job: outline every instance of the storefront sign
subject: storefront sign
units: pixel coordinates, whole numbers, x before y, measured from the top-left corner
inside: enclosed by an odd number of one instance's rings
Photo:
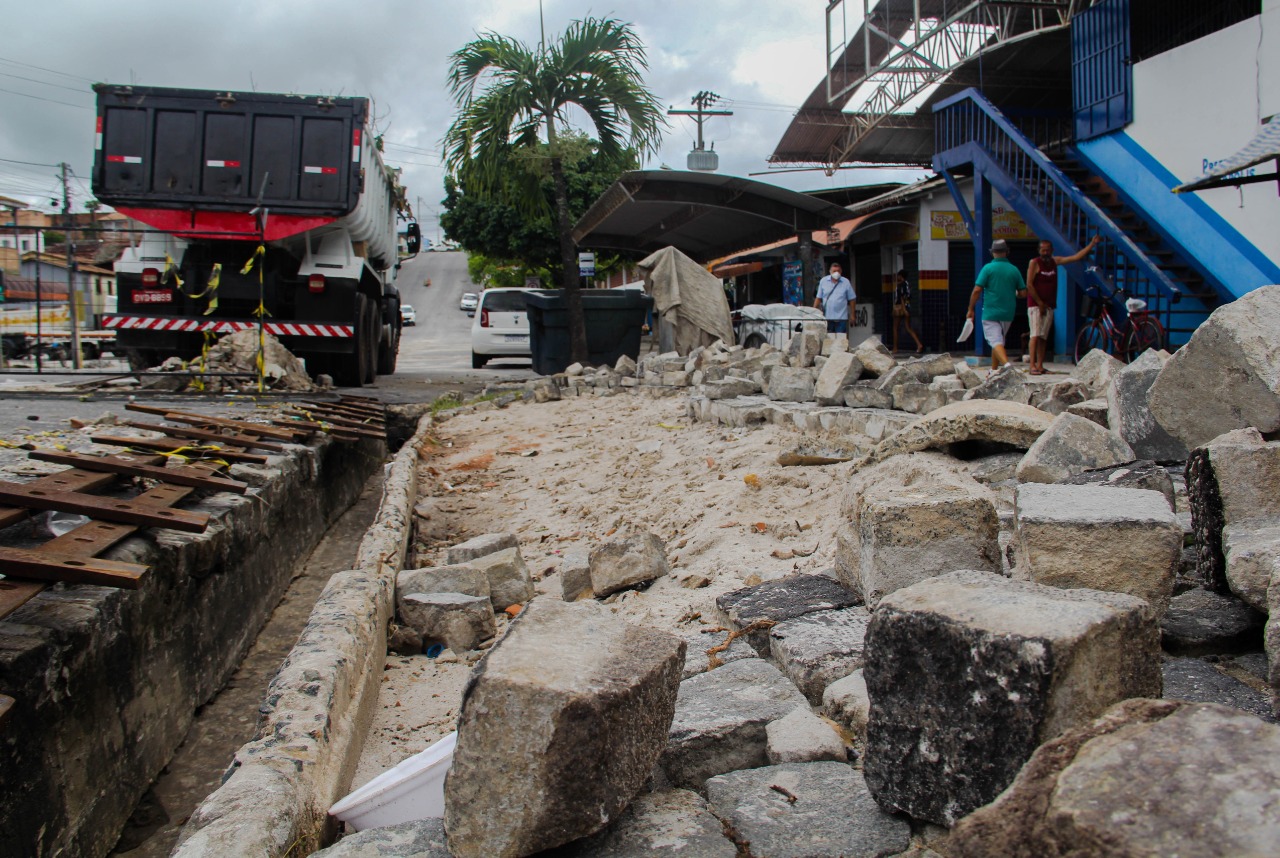
[[[1003,207],[995,207],[992,212],[993,239],[1018,240],[1027,240],[1035,237],[1023,219],[1014,210]],[[935,240],[969,240],[971,237],[958,211],[933,211],[930,216],[931,238]]]

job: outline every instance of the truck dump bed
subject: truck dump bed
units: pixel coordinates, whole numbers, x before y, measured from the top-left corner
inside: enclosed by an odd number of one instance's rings
[[[194,90],[97,84],[98,106],[96,148],[92,184],[96,198],[159,229],[211,236],[256,228],[248,213],[261,203],[277,223],[269,238],[296,233],[353,212],[362,191],[362,138],[368,110],[368,99]]]

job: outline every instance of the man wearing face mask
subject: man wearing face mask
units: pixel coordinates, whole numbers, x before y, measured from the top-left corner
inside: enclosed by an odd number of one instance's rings
[[[1026,278],[1028,317],[1030,332],[1029,350],[1030,364],[1029,375],[1043,375],[1047,339],[1052,327],[1058,287],[1057,266],[1077,262],[1085,258],[1100,241],[1100,237],[1095,235],[1088,245],[1072,256],[1054,256],[1052,242],[1045,240],[1039,241],[1039,255],[1029,263]]]
[[[856,296],[854,289],[850,281],[842,276],[842,269],[840,263],[831,263],[829,274],[821,279],[813,307],[823,309],[829,333],[847,333],[854,319]]]

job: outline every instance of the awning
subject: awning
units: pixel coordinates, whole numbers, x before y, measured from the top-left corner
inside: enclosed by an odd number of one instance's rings
[[[573,228],[572,237],[580,247],[648,252],[672,245],[700,263],[808,231],[819,230],[825,235],[830,226],[849,217],[847,209],[808,195],[739,177],[680,171],[629,171],[599,197]]]
[[[721,278],[726,278],[743,276],[759,272],[763,270],[763,263],[758,261],[716,265],[711,268],[711,273],[715,276]]]
[[[1214,168],[1197,179],[1174,188],[1175,193],[1201,190],[1217,187],[1247,184],[1274,178],[1280,181],[1280,115],[1272,117],[1243,149],[1231,156],[1217,163]],[[1265,174],[1232,178],[1227,177],[1273,158],[1277,161],[1277,172]]]

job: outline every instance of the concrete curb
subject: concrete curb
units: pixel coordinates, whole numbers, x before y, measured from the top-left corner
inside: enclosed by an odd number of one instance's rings
[[[268,856],[308,854],[321,846],[328,828],[327,810],[349,786],[377,700],[386,646],[386,630],[394,608],[394,581],[407,549],[415,499],[418,452],[433,424],[428,415],[389,465],[380,509],[359,548],[355,569],[335,574],[328,583],[298,641],[268,688],[257,738],[240,748],[222,786],[207,798],[191,816],[172,855],[181,858],[222,858],[227,855]]]

